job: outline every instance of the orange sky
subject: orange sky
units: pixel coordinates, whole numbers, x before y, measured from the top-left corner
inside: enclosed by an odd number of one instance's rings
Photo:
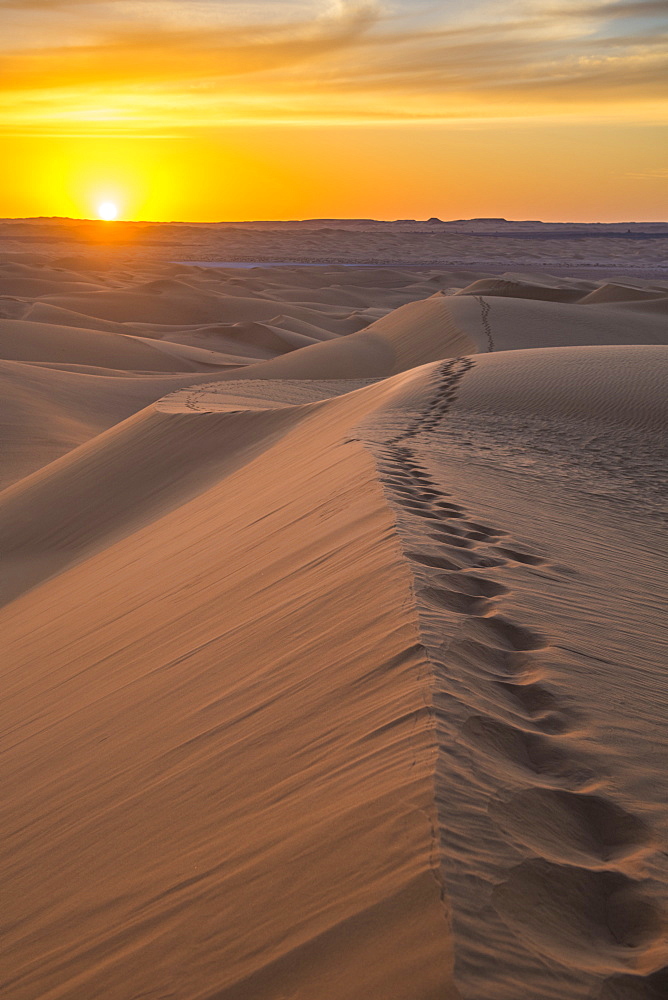
[[[668,37],[662,0],[576,3],[572,0],[485,0],[354,2],[341,0],[119,0],[0,0],[4,31],[0,47],[0,216],[64,215],[93,218],[101,201],[116,201],[122,218],[205,220],[309,217],[448,218],[495,215],[562,220],[640,220],[666,217],[668,177],[665,126]]]

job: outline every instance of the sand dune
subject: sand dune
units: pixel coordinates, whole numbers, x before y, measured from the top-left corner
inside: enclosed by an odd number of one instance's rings
[[[183,386],[200,383],[203,374],[158,374],[142,375],[99,368],[86,370],[84,365],[75,371],[49,366],[3,360],[0,364],[0,424],[2,428],[3,460],[0,477],[0,489],[28,475],[146,406],[163,395]],[[207,372],[206,378],[216,378],[215,374]]]
[[[401,307],[357,333],[319,343],[255,366],[239,377],[275,379],[294,378],[312,379],[357,377],[362,378],[385,377],[440,357],[475,351],[475,342],[451,324],[445,300],[441,295]]]
[[[36,268],[28,264],[18,263],[5,263],[0,266],[0,295],[6,295],[22,297],[34,297],[56,293],[64,289],[74,293],[87,293],[100,287],[93,279],[79,273],[45,267]]]
[[[631,285],[624,285],[616,283],[605,283],[581,299],[582,304],[614,303],[623,302],[646,302],[666,297],[666,289],[637,288]]]
[[[139,325],[134,323],[131,329],[126,324],[113,322],[97,317],[89,316],[66,309],[42,300],[38,300],[27,305],[19,318],[36,322],[48,323],[59,326],[68,326],[76,328],[93,329],[110,333],[118,333],[125,334],[131,331]]]
[[[565,287],[556,283],[554,286],[544,282],[515,280],[511,278],[502,277],[496,278],[479,279],[454,294],[467,295],[532,299],[540,301],[575,302],[582,299],[582,291],[576,287]]]
[[[476,295],[437,295],[400,307],[356,334],[319,344],[250,368],[241,375],[235,374],[230,377],[267,378],[385,377],[432,360],[460,355],[538,347],[601,344],[667,344],[668,330],[663,316],[643,313],[632,316],[612,310],[590,310],[541,298],[525,301],[519,311],[516,301]]]
[[[233,324],[220,324],[199,327],[193,326],[171,333],[160,327],[162,339],[228,351],[253,360],[265,359],[318,342],[321,338],[321,331],[317,330],[318,338],[291,330],[283,330],[279,326],[252,322],[240,322]]]
[[[666,323],[662,318],[639,314],[633,318],[612,308],[589,309],[579,304],[565,304],[541,299],[525,301],[520,313],[515,300],[504,298],[465,297],[451,296],[447,301],[453,323],[476,338],[481,350],[492,349],[496,351],[555,346],[585,346],[591,344],[666,344]]]
[[[48,300],[53,304],[95,317],[118,322],[138,321],[167,324],[172,323],[253,320],[270,319],[275,313],[275,304],[255,299],[243,299],[229,296],[223,297],[201,291],[195,295],[189,287],[167,279],[150,283],[131,290],[103,291],[73,295],[55,295]]]
[[[193,363],[173,360],[149,341],[130,336],[109,334],[96,330],[85,330],[78,327],[63,327],[52,324],[20,320],[0,319],[0,351],[6,360],[70,362],[118,369],[173,372],[199,370]]]
[[[624,301],[616,305],[616,310],[619,314],[632,313],[646,313],[661,316],[665,318],[668,313],[668,295],[663,296],[649,300],[645,299],[634,301]]]
[[[199,269],[151,266],[134,275],[105,272],[98,292],[47,291],[79,317],[89,308],[127,333],[22,318],[1,321],[6,349],[27,357],[3,361],[3,435],[11,447],[11,484],[0,493],[0,619],[6,650],[2,671],[4,987],[11,1000],[158,997],[212,1000],[657,1000],[668,989],[665,638],[658,599],[667,561],[657,539],[665,507],[667,332],[659,284],[623,300],[587,280],[373,269],[255,269],[236,278],[239,295],[222,291],[230,274],[204,280]],[[358,332],[341,333],[353,299],[385,314]],[[21,279],[58,281],[36,267]],[[246,365],[226,373],[224,354]]]

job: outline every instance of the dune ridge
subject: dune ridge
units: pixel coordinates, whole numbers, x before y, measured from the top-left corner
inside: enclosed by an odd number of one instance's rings
[[[641,349],[644,380],[634,379],[628,388],[642,405],[619,408],[614,382],[628,366],[635,348],[588,348],[588,371],[578,367],[580,386],[572,378],[553,379],[555,365],[575,352],[568,349],[530,353],[546,377],[532,400],[507,371],[522,361],[510,354],[438,365],[430,409],[395,438],[376,442],[389,498],[401,511],[398,525],[415,579],[422,638],[435,672],[435,714],[441,752],[435,773],[446,884],[453,909],[456,981],[464,996],[564,996],[611,996],[623,981],[639,996],[659,996],[666,961],[665,860],[659,845],[665,844],[664,779],[661,773],[648,777],[648,749],[661,743],[662,709],[652,703],[661,671],[661,631],[648,582],[660,575],[661,556],[649,546],[653,511],[639,480],[636,510],[645,502],[647,553],[629,545],[629,558],[644,569],[606,609],[608,629],[632,630],[636,665],[645,668],[634,684],[634,708],[654,735],[644,732],[645,751],[633,751],[626,770],[615,758],[622,744],[628,752],[638,737],[632,723],[620,734],[615,704],[605,698],[606,686],[628,683],[624,652],[611,645],[604,661],[591,634],[592,576],[610,571],[610,553],[601,543],[603,519],[594,518],[598,535],[555,502],[555,493],[573,504],[573,484],[564,489],[542,462],[537,474],[543,487],[550,481],[551,507],[560,511],[561,523],[542,534],[534,523],[532,543],[513,535],[509,521],[480,508],[483,497],[527,528],[527,510],[517,492],[516,475],[499,477],[495,463],[491,490],[484,462],[472,468],[447,446],[459,429],[446,419],[458,409],[491,401],[474,387],[479,375],[499,367],[506,377],[493,377],[508,405],[522,409],[525,437],[534,440],[526,419],[534,408],[542,414],[550,400],[554,434],[569,422],[584,444],[602,410],[626,431],[629,453],[647,432],[648,386],[654,377],[654,428],[666,428],[666,407],[660,400],[668,359],[665,349]],[[509,967],[522,967],[522,987],[500,988],[489,969],[502,953]],[[561,576],[579,576],[579,601],[563,615]],[[629,595],[636,604],[641,596],[650,616],[628,623]],[[544,961],[562,966],[552,988],[545,982]],[[589,687],[592,709],[572,695]],[[508,867],[507,881],[498,881],[503,858]],[[650,466],[658,460],[654,449],[644,455]],[[663,814],[659,828],[652,825],[652,812]],[[584,490],[589,512],[596,501]],[[639,812],[624,807],[642,801]],[[644,782],[657,783],[648,796]]]
[[[632,280],[628,299],[587,280],[392,271],[331,276],[326,269],[255,273],[202,277],[185,268],[152,266],[138,275],[83,272],[96,289],[80,291],[76,270],[22,269],[11,311],[66,298],[74,316],[92,312],[84,340],[69,340],[67,361],[53,361],[62,311],[36,335],[23,325],[25,359],[2,362],[13,393],[3,425],[17,463],[0,498],[3,665],[3,878],[6,883],[4,989],[12,999],[162,996],[188,1000],[369,1000],[657,1000],[666,988],[668,770],[660,588],[666,569],[656,530],[665,508],[667,329],[661,312],[635,308],[660,304],[668,288]],[[251,352],[234,371],[207,364],[193,351],[203,330]],[[117,342],[119,359],[172,359],[179,370],[89,366],[95,335]],[[136,298],[154,319],[120,320]]]

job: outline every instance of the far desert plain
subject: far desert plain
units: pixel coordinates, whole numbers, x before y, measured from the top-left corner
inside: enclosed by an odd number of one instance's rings
[[[7,1000],[659,1000],[667,998],[668,772],[665,603],[666,428],[668,357],[668,224],[556,225],[495,219],[384,223],[361,220],[199,225],[29,219],[0,221],[0,475],[2,947],[0,989]]]

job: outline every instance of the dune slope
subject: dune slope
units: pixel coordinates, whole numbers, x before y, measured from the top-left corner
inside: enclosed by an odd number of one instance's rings
[[[351,419],[371,406],[362,389],[342,411],[319,408],[270,449],[162,518],[14,602],[4,612],[14,668],[7,672],[7,748],[16,766],[8,850],[24,876],[14,902],[10,955],[14,996],[96,994],[119,998],[157,988],[184,996],[275,997],[290,991],[330,997],[384,995],[412,998],[417,976],[423,996],[436,998],[451,979],[451,953],[435,851],[431,764],[433,755],[426,663],[411,612],[411,585],[369,453],[357,442],[341,443]],[[40,661],[37,632],[28,643],[22,629],[46,599],[56,617],[41,619],[51,652]],[[29,690],[42,701],[38,731],[26,730],[22,705]],[[72,891],[70,871],[76,857],[80,891]],[[186,416],[202,433],[203,415]],[[286,472],[296,448],[303,461]]]

